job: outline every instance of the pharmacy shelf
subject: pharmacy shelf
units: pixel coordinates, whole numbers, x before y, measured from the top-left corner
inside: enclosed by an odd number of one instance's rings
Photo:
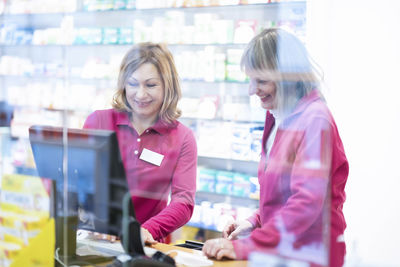
[[[193,117],[189,117],[183,116],[178,119],[182,121],[182,122],[186,122],[186,124],[189,124],[189,122],[200,121],[220,122],[230,122],[244,124],[260,124],[260,127],[263,127],[264,120],[254,120],[234,119],[225,119],[221,117],[216,116],[215,118],[209,118]],[[214,157],[217,159],[218,159],[218,157]]]
[[[250,160],[241,160],[226,158],[220,158],[204,155],[198,155],[198,166],[207,166],[207,168],[224,170],[233,172],[244,173],[254,176],[257,176],[258,166],[258,161]]]
[[[271,8],[275,7],[282,8],[297,8],[301,9],[297,12],[301,12],[305,5],[306,1],[301,1],[295,0],[293,1],[288,1],[268,3],[245,4],[233,5],[217,5],[201,6],[179,7],[161,7],[157,8],[123,9],[117,9],[95,10],[90,11],[84,10],[79,10],[72,12],[54,12],[32,13],[16,13],[12,14],[8,13],[4,13],[0,14],[0,17],[8,18],[9,17],[22,17],[24,18],[32,16],[44,16],[48,17],[55,16],[53,17],[68,15],[80,15],[85,16],[94,14],[94,15],[98,14],[117,13],[121,14],[128,13],[153,13],[166,12],[169,10],[175,10],[189,12],[191,11],[196,12],[200,11],[203,12],[212,12],[221,11],[225,12],[230,9],[234,10],[241,9],[258,9],[262,7],[266,7]]]
[[[33,75],[29,74],[23,75],[4,75],[0,74],[0,78],[7,79],[58,79],[62,80],[66,79],[71,80],[96,81],[103,82],[116,82],[116,78],[111,78],[97,77],[89,78],[73,76],[53,75],[48,75],[42,74],[44,75],[37,74]],[[248,85],[248,81],[236,81],[224,80],[212,81],[198,80],[186,79],[182,79],[181,82],[184,83],[190,83],[213,84],[239,84]]]
[[[196,14],[211,13],[222,20],[228,20],[234,25],[233,29],[226,27],[225,33],[235,30],[239,21],[256,21],[256,30],[274,25],[280,26],[285,23],[294,23],[289,25],[303,34],[306,15],[306,1],[279,1],[281,2],[244,5],[214,6],[166,8],[85,11],[82,6],[78,5],[78,10],[73,12],[22,14],[0,14],[0,25],[8,25],[13,29],[21,30],[20,34],[24,34],[23,30],[31,31],[65,27],[70,29],[93,28],[99,29],[112,28],[132,30],[132,35],[141,31],[140,27],[133,28],[135,18],[142,20],[147,27],[151,28],[157,18],[169,19],[174,18],[175,12],[182,16],[184,26],[195,26]],[[28,85],[33,82],[48,83],[63,83],[63,89],[68,89],[71,84],[91,84],[99,90],[115,87],[116,78],[106,78],[109,73],[96,73],[101,78],[82,78],[79,69],[84,67],[88,59],[99,58],[102,64],[110,64],[111,60],[110,56],[117,56],[122,55],[133,45],[131,41],[140,39],[120,38],[121,45],[105,38],[100,41],[107,43],[85,44],[56,44],[56,40],[49,37],[37,42],[50,44],[37,45],[24,43],[17,38],[9,38],[0,43],[0,54],[9,56],[29,59],[33,66],[51,64],[53,69],[48,72],[36,72],[26,75],[0,75],[0,97],[7,95],[7,88],[16,85]],[[196,121],[200,123],[215,122],[230,122],[240,124],[251,124],[263,126],[264,117],[244,112],[243,120],[228,119],[223,117],[222,108],[224,104],[248,104],[251,111],[255,109],[250,103],[247,93],[248,82],[225,80],[211,81],[182,79],[182,96],[201,99],[210,96],[217,96],[219,101],[217,108],[216,118],[182,117],[181,122],[189,126],[195,125]],[[246,44],[233,42],[245,38],[219,38],[199,39],[208,43],[186,43],[190,40],[197,40],[190,34],[190,38],[180,39],[173,39],[173,43],[168,43],[168,47],[174,55],[179,55],[183,58],[180,52],[196,52],[200,50],[207,50],[210,45],[215,54],[225,54],[228,59],[228,50],[233,49],[237,50],[245,48]],[[198,155],[198,165],[209,169],[241,173],[256,177],[258,170],[258,160],[251,158],[244,160],[211,156],[207,155]],[[250,197],[198,191],[196,195],[196,204],[206,201],[213,203],[227,203],[234,207],[257,208],[259,201]],[[59,118],[65,119],[66,114],[75,121],[83,117],[82,113],[91,112],[87,110],[58,109],[36,107],[38,112],[42,111],[54,121]],[[213,231],[217,231],[216,226],[189,222],[188,225]],[[27,121],[20,120],[20,132],[33,122],[28,118]],[[30,173],[31,169],[19,165],[18,170],[23,173]],[[181,77],[210,77],[210,75],[198,76],[190,73]],[[63,43],[70,43],[76,40],[72,37]],[[118,203],[111,203],[111,207],[117,207]],[[233,75],[228,75],[224,77],[240,78]],[[141,39],[153,40],[147,36]],[[77,1],[80,5],[84,1]],[[214,43],[220,41],[226,43]]]
[[[207,201],[215,203],[226,203],[230,204],[235,207],[258,207],[259,203],[259,199],[252,198],[250,197],[240,196],[236,196],[229,194],[224,194],[211,192],[197,191],[196,192],[196,203],[200,203],[203,201]]]
[[[215,225],[209,225],[199,222],[193,222],[189,221],[186,225],[192,227],[200,228],[205,230],[209,230],[217,232],[222,232],[220,231],[219,231]]]
[[[134,45],[133,43],[125,44],[107,44],[97,43],[95,44],[41,44],[43,45],[35,44],[0,44],[0,48],[14,48],[12,47],[21,48],[34,48],[38,49],[59,48],[65,49],[72,48],[83,48],[106,47],[130,47]],[[171,48],[190,47],[201,47],[210,46],[227,48],[243,48],[247,45],[243,43],[181,43],[177,44],[171,43],[167,46]]]

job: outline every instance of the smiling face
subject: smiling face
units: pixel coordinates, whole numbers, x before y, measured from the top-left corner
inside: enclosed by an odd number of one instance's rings
[[[146,63],[142,65],[127,79],[125,87],[127,101],[132,109],[134,118],[150,121],[154,123],[157,119],[164,100],[164,85],[156,67],[150,63]]]
[[[272,80],[272,76],[267,74],[269,72],[264,72],[246,71],[247,76],[250,78],[249,95],[257,95],[260,99],[262,108],[270,110],[277,108],[277,103],[276,94],[277,90],[276,83]]]

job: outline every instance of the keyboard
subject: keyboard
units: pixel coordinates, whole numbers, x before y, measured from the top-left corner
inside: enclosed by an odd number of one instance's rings
[[[86,253],[91,253],[96,255],[107,256],[105,257],[112,256],[118,256],[126,253],[125,252],[120,241],[112,242],[100,240],[84,239],[80,239],[82,240],[77,240],[77,254],[82,255],[80,254],[90,255]],[[145,255],[151,257],[157,250],[153,248],[149,247],[144,247]]]

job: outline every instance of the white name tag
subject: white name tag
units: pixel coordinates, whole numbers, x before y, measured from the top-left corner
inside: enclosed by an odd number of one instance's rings
[[[164,157],[164,155],[154,152],[145,148],[144,148],[139,158],[142,160],[158,166],[160,166],[162,161]]]

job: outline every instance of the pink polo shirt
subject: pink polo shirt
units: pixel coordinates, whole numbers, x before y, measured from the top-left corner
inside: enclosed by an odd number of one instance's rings
[[[195,139],[191,130],[177,121],[171,126],[159,121],[139,135],[131,125],[128,113],[112,109],[98,110],[89,115],[84,124],[84,128],[115,130],[119,143],[119,147],[126,173],[128,183],[131,193],[137,219],[152,235],[155,240],[161,240],[170,233],[188,222],[193,212],[196,187],[197,148]],[[160,166],[155,165],[139,158],[144,148],[164,156]],[[168,198],[171,193],[171,200],[167,206]]]
[[[315,263],[317,265],[334,267],[343,265],[345,252],[345,244],[343,240],[343,235],[346,225],[342,210],[345,199],[345,185],[347,180],[349,168],[342,143],[334,120],[324,101],[320,97],[316,89],[301,99],[293,112],[282,121],[278,128],[268,159],[266,157],[265,145],[274,124],[274,117],[268,111],[265,123],[261,160],[259,166],[258,175],[260,186],[260,209],[249,219],[256,227],[250,237],[233,241],[236,254],[239,259],[246,259],[251,251],[266,251]]]

